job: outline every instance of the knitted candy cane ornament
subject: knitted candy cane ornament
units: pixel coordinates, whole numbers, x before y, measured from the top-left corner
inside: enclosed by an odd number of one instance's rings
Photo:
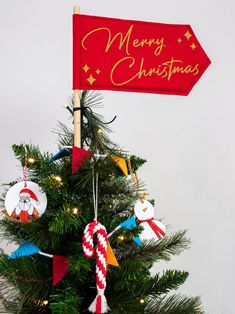
[[[106,267],[107,245],[107,235],[106,228],[99,222],[95,220],[87,225],[84,231],[83,240],[83,248],[84,254],[87,258],[91,258],[95,255],[94,246],[94,242],[93,240],[95,232],[97,235],[96,262],[96,282],[98,294],[92,304],[90,305],[89,310],[93,313],[101,314],[103,313],[107,313],[109,309],[104,293],[106,285]]]

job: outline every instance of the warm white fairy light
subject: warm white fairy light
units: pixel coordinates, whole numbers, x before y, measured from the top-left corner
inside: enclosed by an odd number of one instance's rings
[[[29,159],[28,157],[28,162],[32,164],[35,162],[35,159],[31,157]]]
[[[122,235],[119,235],[118,238],[118,239],[122,241],[126,238]]]
[[[145,303],[145,300],[144,299],[140,299],[140,303],[143,304]]]
[[[47,305],[49,303],[48,300],[44,300],[43,303],[43,305]]]
[[[78,212],[80,210],[76,207],[72,209],[73,214],[75,214],[75,216]]]
[[[61,177],[57,175],[58,176],[54,176],[54,179],[60,183],[62,182],[62,178]]]

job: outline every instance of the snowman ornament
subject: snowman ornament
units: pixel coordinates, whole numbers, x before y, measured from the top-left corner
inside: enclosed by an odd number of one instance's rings
[[[166,228],[164,224],[154,218],[154,208],[152,204],[149,201],[145,200],[138,200],[134,207],[134,212],[140,223],[144,230],[141,233],[139,237],[142,240],[147,240],[154,239],[156,240],[161,239],[165,236],[166,232]]]

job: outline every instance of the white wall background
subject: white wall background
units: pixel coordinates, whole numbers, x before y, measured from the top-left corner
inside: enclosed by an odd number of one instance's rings
[[[233,298],[234,294],[234,254],[235,234],[234,228],[235,210],[234,190],[235,186],[235,172],[234,165],[235,155],[234,136],[235,132],[234,85],[234,73],[235,69],[234,54],[235,45],[233,32],[235,28],[234,10],[235,6],[232,0],[163,1],[155,0],[140,1],[126,0],[103,0],[89,1],[81,0],[77,3],[71,0],[19,0],[5,1],[1,0],[0,13],[0,142],[1,147],[0,162],[0,183],[8,182],[21,175],[11,150],[11,145],[22,141],[37,144],[44,150],[55,151],[55,136],[51,131],[59,120],[67,123],[67,114],[63,107],[67,97],[71,94],[72,61],[71,54],[71,14],[73,5],[80,5],[83,13],[88,14],[171,23],[189,23],[212,61],[211,65],[188,97],[112,92],[104,92],[105,107],[102,112],[108,120],[116,114],[118,118],[113,125],[115,131],[113,138],[130,151],[147,159],[148,163],[141,172],[151,194],[157,201],[157,215],[165,218],[165,222],[172,224],[172,230],[187,228],[193,241],[192,249],[160,268],[175,268],[190,271],[190,277],[180,291],[192,295],[201,295],[206,313],[214,314],[234,314]]]

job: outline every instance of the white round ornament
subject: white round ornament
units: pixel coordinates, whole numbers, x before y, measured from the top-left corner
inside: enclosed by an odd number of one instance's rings
[[[154,218],[154,208],[152,204],[148,201],[146,200],[140,201],[141,200],[137,201],[134,207],[134,212],[144,230],[141,232],[140,236],[139,236],[141,240],[160,239],[161,239],[165,236],[166,232],[166,228],[164,224]]]
[[[37,219],[45,212],[47,205],[47,198],[45,193],[44,193],[39,185],[33,182],[29,181],[23,181],[17,183],[10,188],[7,193],[5,199],[5,207],[6,215],[10,218],[14,220],[19,222],[26,223],[31,222]]]

